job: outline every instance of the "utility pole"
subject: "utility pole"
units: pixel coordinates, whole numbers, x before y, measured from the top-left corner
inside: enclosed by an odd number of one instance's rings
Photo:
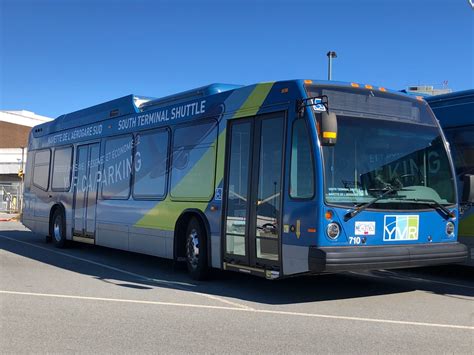
[[[329,81],[332,80],[332,60],[333,58],[337,58],[337,55],[335,51],[330,51],[327,53],[328,61],[328,79]]]

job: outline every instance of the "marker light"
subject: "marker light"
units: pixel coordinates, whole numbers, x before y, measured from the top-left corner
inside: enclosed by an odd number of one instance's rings
[[[373,86],[368,84],[366,84],[365,87],[367,89],[373,89]]]
[[[304,83],[307,84],[312,84],[312,80],[304,80]]]
[[[326,221],[327,220],[331,220],[333,217],[333,212],[329,210],[330,211],[326,211],[325,214]]]
[[[336,139],[337,137],[337,133],[335,132],[331,132],[327,131],[329,132],[323,132],[323,138]]]
[[[330,239],[334,240],[338,238],[340,234],[340,228],[338,224],[334,222],[330,223],[329,223],[326,230],[327,235]]]
[[[383,92],[386,92],[386,89],[384,87],[380,87],[379,90]]]
[[[351,83],[351,86],[354,87],[359,87],[359,84],[355,83]]]
[[[454,233],[455,227],[453,222],[449,221],[448,221],[446,225],[446,233],[448,236],[452,236]]]

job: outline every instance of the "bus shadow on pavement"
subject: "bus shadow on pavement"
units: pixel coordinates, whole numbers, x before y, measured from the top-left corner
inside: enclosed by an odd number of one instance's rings
[[[65,249],[57,249],[51,244],[46,244],[44,238],[26,230],[1,230],[0,235],[0,248],[8,252],[59,268],[78,273],[121,287],[133,288],[145,291],[158,288],[165,288],[196,292],[270,305],[280,305],[368,297],[409,292],[419,290],[441,295],[467,297],[474,297],[474,282],[468,283],[470,271],[466,271],[466,278],[456,278],[452,283],[440,281],[436,271],[412,269],[407,271],[403,270],[401,274],[396,271],[357,272],[296,277],[275,281],[271,281],[243,274],[218,270],[213,271],[209,281],[196,282],[189,277],[184,266],[167,259],[91,245],[75,243]],[[458,266],[447,266],[452,274]]]

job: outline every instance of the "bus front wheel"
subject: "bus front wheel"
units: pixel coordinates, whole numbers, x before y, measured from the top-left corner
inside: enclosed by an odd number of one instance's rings
[[[53,242],[56,247],[60,248],[64,248],[66,245],[66,231],[64,213],[60,208],[56,208],[51,218],[50,233]]]
[[[185,248],[186,254],[186,260],[188,271],[192,278],[196,280],[202,280],[206,278],[208,274],[207,253],[207,240],[205,231],[198,219],[196,217],[192,217],[188,224],[186,234],[186,244]]]

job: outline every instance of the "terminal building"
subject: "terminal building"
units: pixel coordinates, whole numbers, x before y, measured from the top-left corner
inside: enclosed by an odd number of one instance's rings
[[[21,173],[24,169],[27,154],[28,138],[31,127],[52,120],[52,118],[42,116],[25,110],[19,111],[0,111],[0,212],[17,212],[20,210],[22,181]]]

